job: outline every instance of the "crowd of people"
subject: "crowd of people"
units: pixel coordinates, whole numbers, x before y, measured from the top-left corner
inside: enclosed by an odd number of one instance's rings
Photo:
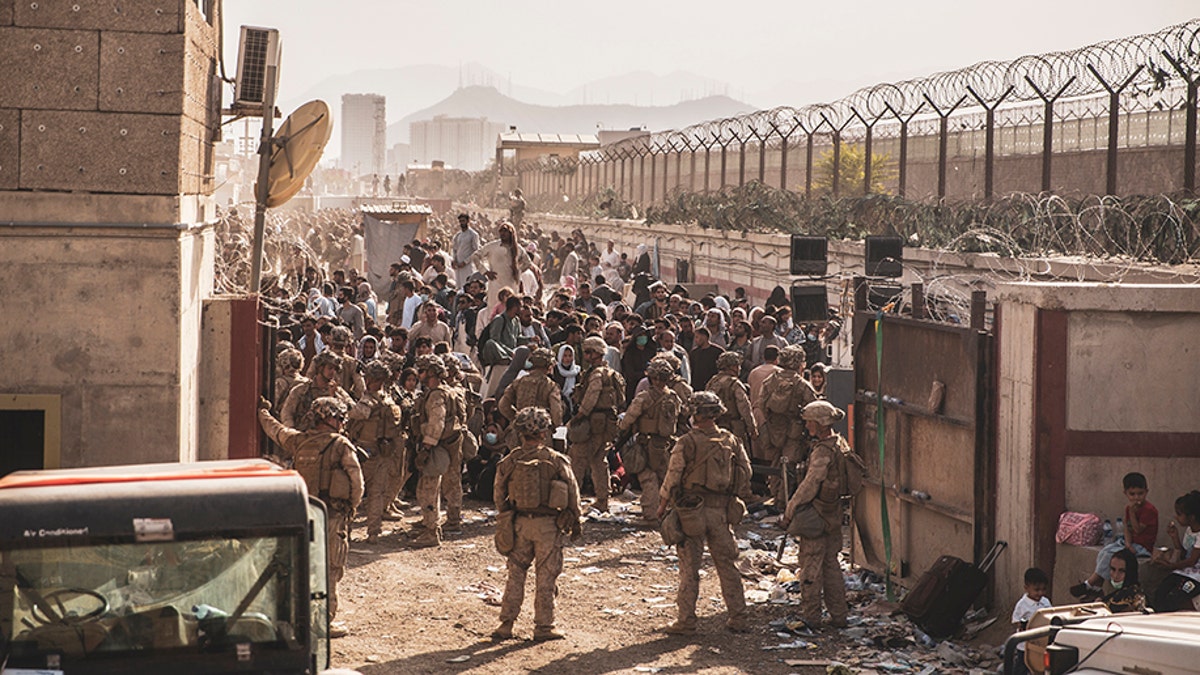
[[[612,494],[640,493],[642,521],[679,534],[681,578],[680,615],[669,632],[695,631],[695,598],[705,541],[717,565],[733,631],[747,627],[731,527],[743,517],[747,501],[773,500],[786,519],[816,500],[827,500],[820,516],[840,533],[838,473],[844,444],[829,440],[840,411],[824,401],[826,348],[841,327],[836,314],[818,325],[797,325],[782,287],[762,305],[752,305],[744,290],[692,298],[685,286],[669,287],[657,278],[644,245],[629,255],[610,242],[598,247],[577,230],[569,236],[464,212],[454,235],[410,242],[392,265],[386,297],[379,297],[358,270],[338,267],[325,274],[314,266],[276,284],[274,321],[279,325],[272,399],[265,399],[259,416],[283,461],[292,462],[329,506],[333,579],[344,571],[354,513],[365,515],[366,543],[378,542],[386,520],[403,520],[402,499],[415,498],[422,517],[401,530],[412,548],[438,547],[445,533],[461,530],[464,491],[497,504],[497,546],[509,556],[510,579],[496,637],[510,637],[528,567],[539,560],[534,638],[554,639],[553,596],[563,536],[579,532],[582,514],[607,511]],[[845,623],[845,595],[828,582],[841,543],[824,534],[805,550],[806,581],[825,588],[834,624]],[[806,475],[805,460],[824,441],[829,449]],[[822,614],[817,591],[807,617],[816,626]],[[789,483],[808,498],[798,502],[786,487]]]

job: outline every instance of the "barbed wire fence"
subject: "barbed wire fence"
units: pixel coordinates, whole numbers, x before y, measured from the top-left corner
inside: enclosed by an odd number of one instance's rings
[[[652,222],[697,222],[704,226],[756,230],[805,231],[846,238],[888,229],[930,246],[949,246],[1009,253],[1101,256],[1174,263],[1197,256],[1196,171],[1197,89],[1200,84],[1200,18],[1148,34],[1104,42],[1079,49],[983,63],[922,78],[863,88],[837,101],[798,108],[781,107],[674,130],[639,135],[574,158],[547,157],[523,162],[516,170],[529,200],[547,210],[588,215],[598,202],[619,205],[618,212],[640,211]],[[1155,197],[1116,197],[1138,193],[1171,195]]]

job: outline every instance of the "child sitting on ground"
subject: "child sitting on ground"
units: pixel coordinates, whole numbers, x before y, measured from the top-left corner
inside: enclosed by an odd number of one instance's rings
[[[1012,616],[1014,632],[1026,630],[1029,621],[1037,611],[1053,606],[1050,599],[1045,595],[1050,581],[1045,572],[1038,568],[1028,568],[1024,574],[1024,589],[1025,593],[1015,606]],[[1020,642],[1017,649],[1022,652],[1014,672],[1018,675],[1028,675],[1029,671],[1025,664],[1024,656],[1025,644]]]
[[[1120,550],[1125,549],[1140,557],[1150,557],[1158,534],[1158,510],[1145,499],[1149,491],[1144,474],[1133,472],[1125,475],[1123,479],[1124,493],[1128,501],[1125,509],[1123,529],[1112,542],[1105,545],[1097,555],[1095,570],[1088,579],[1068,589],[1072,595],[1082,600],[1091,600],[1101,596],[1103,583],[1109,579],[1109,568],[1113,554]]]

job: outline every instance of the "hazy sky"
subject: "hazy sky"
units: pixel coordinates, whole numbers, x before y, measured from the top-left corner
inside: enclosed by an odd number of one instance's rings
[[[474,61],[512,79],[513,83],[561,93],[594,79],[643,69],[662,75],[681,69],[729,83],[731,95],[751,97],[786,81],[831,81],[845,85],[845,93],[864,85],[951,69],[983,60],[1003,60],[1030,53],[1069,49],[1103,40],[1152,31],[1200,15],[1199,0],[1012,0],[986,3],[969,0],[834,0],[816,3],[793,0],[742,0],[735,2],[699,2],[695,0],[613,0],[587,3],[574,0],[426,0],[418,3],[405,0],[229,0],[224,3],[228,72],[236,67],[237,27],[246,24],[280,28],[284,43],[281,97],[294,96],[326,77],[362,69],[422,64],[456,65]],[[817,101],[793,101],[794,106]]]

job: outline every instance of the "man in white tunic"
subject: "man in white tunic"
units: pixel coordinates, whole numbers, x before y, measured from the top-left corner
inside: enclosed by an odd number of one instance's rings
[[[485,308],[489,311],[497,305],[499,291],[506,287],[515,292],[519,291],[518,280],[520,273],[531,267],[531,262],[526,251],[520,248],[516,241],[512,224],[506,221],[499,225],[499,239],[489,242],[478,249],[471,257],[471,262],[477,270],[482,271],[488,279],[487,288],[487,304]]]
[[[457,289],[465,287],[467,280],[476,270],[474,264],[470,261],[473,255],[481,246],[480,236],[476,230],[470,226],[470,218],[468,214],[462,212],[458,217],[460,232],[454,236],[452,244],[453,259],[452,264],[456,279]]]

